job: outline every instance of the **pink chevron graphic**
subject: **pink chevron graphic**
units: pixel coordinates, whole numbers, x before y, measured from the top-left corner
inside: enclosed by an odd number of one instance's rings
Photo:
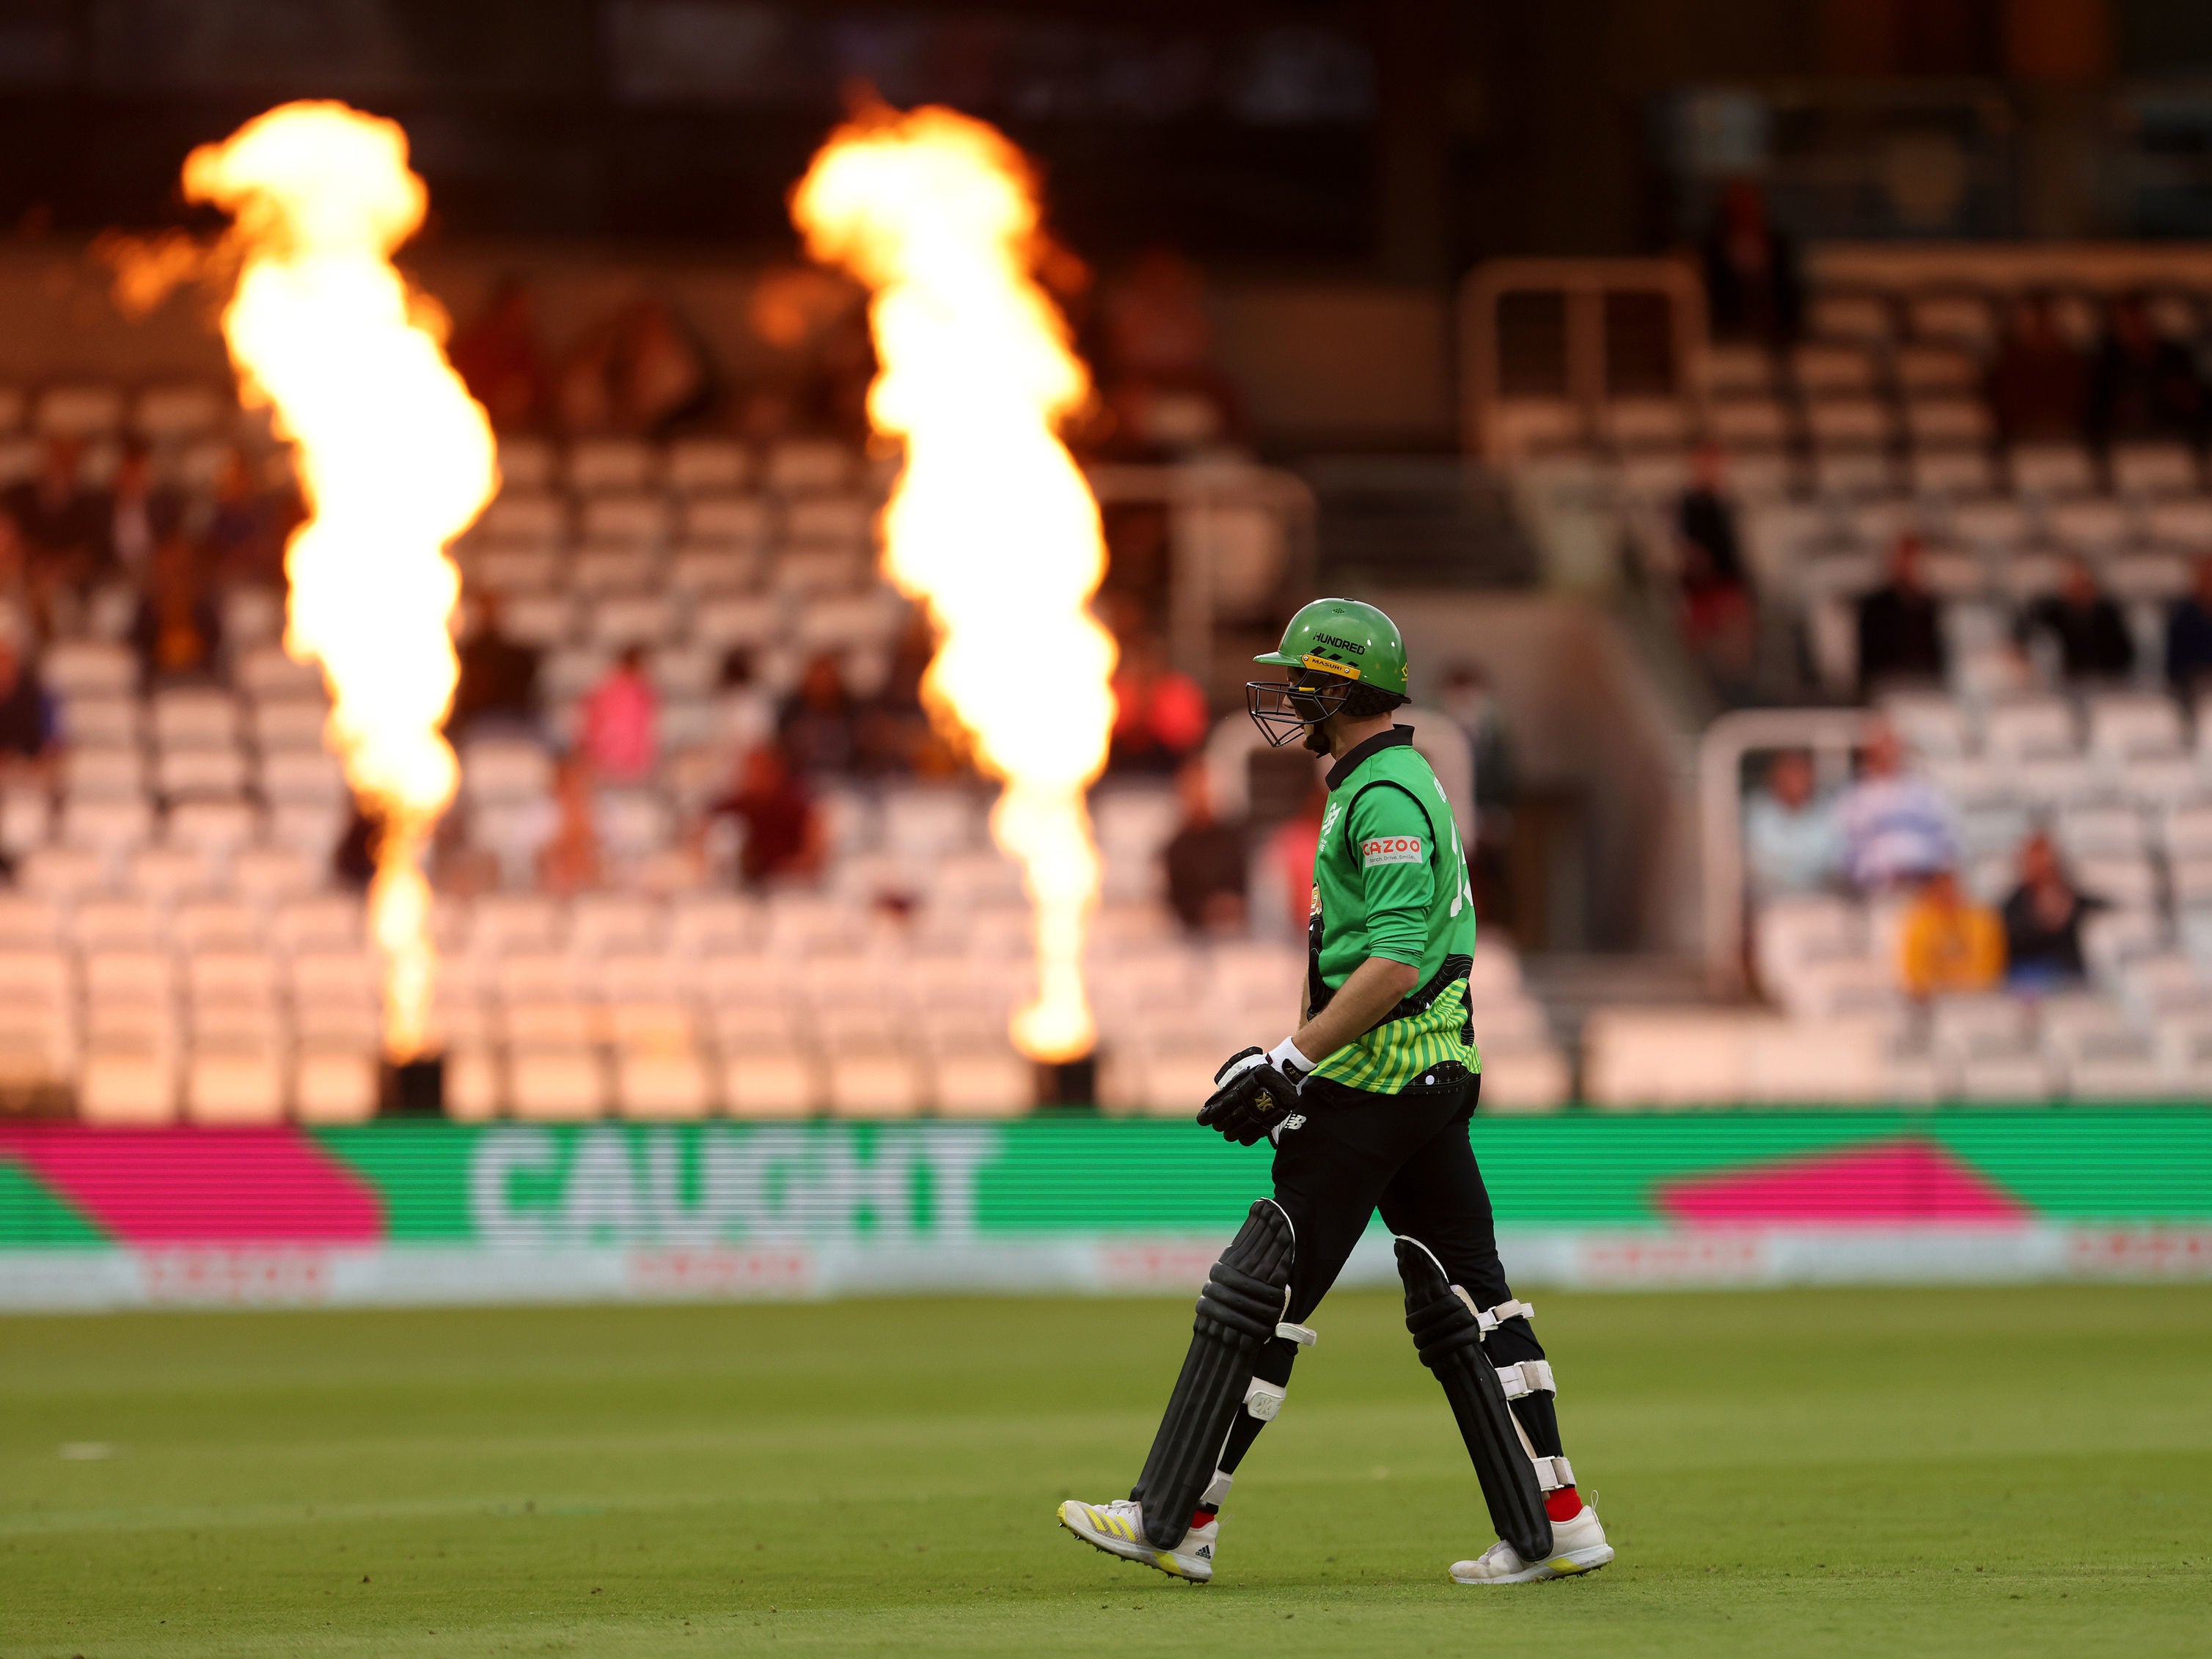
[[[2027,1206],[1941,1146],[1917,1137],[1903,1137],[1663,1184],[1657,1196],[1661,1209],[1676,1222],[1695,1226],[1801,1225],[2014,1225],[2028,1218]]]
[[[142,1246],[254,1243],[329,1244],[374,1243],[386,1231],[380,1195],[355,1172],[297,1128],[100,1130],[68,1124],[0,1125],[0,1155],[14,1158],[124,1245]]]

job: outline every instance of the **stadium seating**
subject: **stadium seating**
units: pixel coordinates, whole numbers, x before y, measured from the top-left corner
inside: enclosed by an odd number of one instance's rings
[[[1599,424],[1611,441],[1596,458],[1611,470],[1652,563],[1672,568],[1670,507],[1690,477],[1690,445],[1707,440],[1725,453],[1729,489],[1742,504],[1747,556],[1764,597],[1802,615],[1820,675],[1834,691],[1848,691],[1856,682],[1850,602],[1881,579],[1881,558],[1901,530],[1917,531],[1930,549],[1930,577],[1948,605],[1965,684],[1990,670],[1989,615],[2051,591],[2064,553],[2089,559],[2104,585],[2126,605],[2144,653],[2155,661],[2158,607],[2187,586],[2187,559],[2212,550],[2212,495],[2197,453],[2173,441],[2123,441],[2099,454],[2081,442],[2002,447],[1981,386],[2008,291],[1995,285],[1923,294],[1860,289],[1816,293],[1808,308],[1811,338],[1782,353],[1737,343],[1711,347],[1680,400],[1638,398]],[[2155,293],[2151,311],[2166,333],[2201,353],[2209,295]],[[2102,301],[2088,280],[2060,295],[2059,318],[2079,345],[2092,346],[2102,325]]]
[[[1607,441],[1589,457],[1614,483],[1629,528],[1656,572],[1674,568],[1673,507],[1691,477],[1693,443],[1718,445],[1766,622],[1799,631],[1825,691],[1849,697],[1858,686],[1855,601],[1880,583],[1899,535],[1917,534],[1950,649],[1947,686],[1882,698],[1882,709],[1955,810],[1967,886],[1989,903],[2009,891],[2019,842],[2034,827],[2051,830],[2081,887],[2111,905],[2086,928],[2088,984],[2061,996],[1915,1008],[1898,988],[1895,902],[1822,896],[1773,901],[1753,918],[1752,951],[1766,1008],[1605,1008],[1584,1029],[1583,1095],[1610,1109],[1791,1102],[2203,1097],[2212,1087],[2198,1034],[2212,1021],[2212,720],[2166,690],[2162,662],[2166,606],[2189,589],[2191,561],[2212,553],[2212,486],[2197,451],[2179,441],[2002,445],[1982,388],[2012,287],[1953,281],[1940,292],[1864,287],[1815,290],[1807,303],[1808,338],[1784,352],[1732,342],[1707,350],[1680,400],[1638,399],[1632,418],[1600,422]],[[2120,605],[2136,648],[2132,685],[2072,691],[2013,638],[2019,608],[2054,590],[2075,556]],[[2086,270],[2078,284],[2054,283],[2060,327],[2086,349],[2104,327],[2100,277]],[[2212,295],[2163,290],[2149,296],[2157,327],[2201,356]]]
[[[988,843],[981,790],[946,785],[831,786],[823,802],[833,859],[818,890],[742,896],[682,836],[813,652],[836,653],[856,686],[879,680],[909,611],[873,574],[873,520],[887,474],[842,445],[807,440],[767,448],[703,439],[503,443],[503,490],[456,550],[467,604],[496,592],[503,629],[540,650],[544,726],[556,735],[617,650],[641,646],[663,696],[663,765],[652,786],[599,794],[596,827],[616,890],[557,899],[534,890],[537,856],[557,822],[552,751],[532,732],[487,731],[465,740],[452,832],[496,870],[500,891],[439,900],[436,1026],[453,1116],[543,1119],[1019,1114],[1036,1100],[1036,1070],[1008,1043],[1006,1018],[1029,978],[1029,921],[1018,871]],[[283,654],[282,595],[251,586],[224,593],[225,671],[208,683],[141,690],[125,590],[40,655],[64,744],[53,788],[27,783],[0,791],[0,844],[17,873],[0,907],[0,1092],[73,1096],[83,1117],[107,1123],[358,1121],[379,1103],[380,982],[359,895],[333,889],[327,872],[349,810],[343,770],[324,745],[329,710],[319,674]],[[1292,947],[1183,939],[1160,902],[1158,856],[1178,814],[1165,788],[1113,785],[1095,799],[1106,890],[1091,958],[1109,1110],[1188,1115],[1231,1048],[1282,1030],[1297,1003],[1302,957]],[[1474,984],[1494,1109],[1547,1109],[1567,1098],[1571,1071],[1506,949],[1486,941]],[[228,401],[201,388],[153,388],[136,405],[170,482],[204,489],[218,471]],[[112,434],[131,401],[112,388],[73,387],[37,399],[40,430]],[[1238,522],[1243,567],[1279,564],[1279,530]],[[751,652],[752,684],[722,690],[723,656]],[[28,466],[36,450],[16,445],[0,465]]]
[[[2164,694],[2120,690],[2069,698],[2045,694],[1987,703],[1921,693],[1886,697],[1881,706],[1954,808],[1967,888],[1984,903],[1999,904],[2014,884],[2016,848],[2033,827],[2049,830],[2082,889],[2106,902],[2082,929],[2090,980],[2080,991],[2030,1000],[1977,999],[1915,1011],[1899,989],[1895,929],[1901,900],[1822,895],[1774,899],[1759,907],[1753,921],[1753,955],[1762,988],[1803,1035],[1850,1030],[1863,1051],[1883,1057],[1881,1081],[1857,1069],[1865,1097],[2200,1097],[2212,1084],[2194,1039],[2212,1009],[2212,890],[2204,856],[2212,842],[2212,768],[2191,732],[2212,731]],[[1593,1097],[1634,1097],[1632,1048],[1644,1040],[1632,1024],[1593,1040],[1629,1049],[1590,1060]],[[1707,1035],[1723,1047],[1736,1036]]]

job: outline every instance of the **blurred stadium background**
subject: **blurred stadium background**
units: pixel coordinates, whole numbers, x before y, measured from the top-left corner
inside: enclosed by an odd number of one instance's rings
[[[441,15],[370,0],[300,18],[244,0],[173,8],[57,1],[0,28],[14,142],[1,185],[0,473],[4,481],[0,921],[0,1279],[10,1300],[420,1293],[416,1279],[615,1291],[837,1284],[839,1249],[918,1230],[921,1279],[1114,1285],[1192,1264],[1113,1243],[1206,1234],[1246,1173],[1145,1118],[1186,1116],[1225,1049],[1280,1024],[1294,993],[1317,791],[1307,762],[1261,749],[1238,705],[1249,658],[1305,596],[1355,591],[1400,617],[1414,652],[1415,726],[1472,834],[1483,932],[1473,996],[1504,1209],[1548,1275],[1582,1279],[2203,1271],[2212,1220],[2212,735],[2194,700],[2212,655],[2212,267],[2190,79],[2212,41],[2188,7],[2078,3],[1620,10],[1594,60],[1570,21],[1414,4],[1028,16],[636,0]],[[858,289],[796,256],[782,202],[846,86],[994,118],[1036,157],[1065,268],[1048,272],[1099,386],[1072,436],[1103,508],[1110,562],[1097,606],[1121,648],[1112,763],[1093,796],[1106,883],[1088,963],[1102,1032],[1095,1069],[1040,1073],[1004,1036],[1030,969],[1020,878],[983,831],[990,792],[920,709],[927,625],[876,573],[876,511],[898,465],[865,425],[872,356]],[[240,409],[204,285],[152,295],[132,281],[212,228],[173,183],[185,148],[295,92],[336,93],[403,119],[434,208],[406,264],[452,319],[451,355],[499,428],[502,490],[459,545],[462,793],[433,854],[447,1124],[388,1122],[362,887],[371,834],[323,744],[320,677],[284,656],[283,544],[303,509],[265,413]],[[1159,1194],[1143,1215],[1084,1199],[1139,1167]],[[577,1247],[560,1270],[495,1247],[513,1236]]]

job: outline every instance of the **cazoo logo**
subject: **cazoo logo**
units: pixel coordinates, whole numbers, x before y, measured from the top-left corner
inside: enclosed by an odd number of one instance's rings
[[[1383,836],[1362,841],[1361,847],[1364,866],[1367,867],[1398,864],[1418,864],[1423,861],[1422,838],[1416,836]]]

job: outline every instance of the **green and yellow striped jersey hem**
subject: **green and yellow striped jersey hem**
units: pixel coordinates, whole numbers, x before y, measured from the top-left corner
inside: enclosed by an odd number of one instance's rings
[[[1480,1049],[1461,1039],[1468,1023],[1467,981],[1455,979],[1424,1012],[1381,1025],[1324,1060],[1312,1075],[1366,1091],[1386,1094],[1399,1093],[1435,1066],[1455,1062],[1474,1073],[1480,1070]]]

